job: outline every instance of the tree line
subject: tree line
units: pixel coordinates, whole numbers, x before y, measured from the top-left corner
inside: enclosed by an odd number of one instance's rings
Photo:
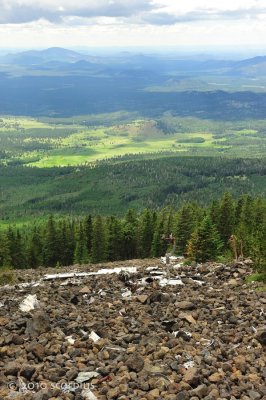
[[[159,257],[165,254],[171,246],[164,238],[171,234],[176,238],[176,255],[183,255],[192,260],[199,262],[215,260],[230,260],[234,255],[230,238],[234,235],[238,254],[242,251],[244,257],[251,257],[255,263],[257,269],[265,270],[266,264],[266,199],[245,195],[235,200],[227,191],[220,200],[214,201],[208,206],[204,207],[192,202],[186,202],[177,211],[171,206],[158,210],[146,209],[138,213],[133,209],[129,209],[123,217],[98,215],[94,217],[90,215],[80,218],[72,218],[66,217],[58,219],[51,215],[45,222],[33,223],[29,226],[18,229],[16,226],[10,226],[0,232],[0,267],[27,268],[65,266],[74,264],[93,263],[152,257]]]

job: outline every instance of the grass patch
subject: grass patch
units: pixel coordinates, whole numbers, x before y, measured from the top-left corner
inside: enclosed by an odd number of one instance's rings
[[[261,292],[259,293],[264,292],[266,292],[266,285],[262,285],[264,286],[261,286],[257,288],[256,287],[256,292]]]
[[[253,274],[247,277],[246,280],[248,283],[255,282],[261,282],[266,283],[266,273],[256,273],[254,274]]]
[[[9,268],[1,268],[0,271],[0,286],[9,285],[14,285],[16,282],[16,276],[13,270]]]

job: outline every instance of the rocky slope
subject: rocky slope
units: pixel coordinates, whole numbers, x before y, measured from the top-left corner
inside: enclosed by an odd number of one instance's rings
[[[166,267],[157,260],[134,261],[94,266],[74,267],[58,271],[45,270],[17,272],[19,282],[15,287],[8,286],[0,287],[0,399],[32,399],[36,400],[57,399],[105,399],[144,400],[163,399],[167,400],[228,399],[258,400],[266,398],[265,325],[264,307],[266,302],[265,292],[257,290],[260,284],[245,284],[245,277],[252,271],[249,262],[232,265],[212,264],[185,266],[174,259],[166,275]],[[77,276],[70,276],[75,271]]]

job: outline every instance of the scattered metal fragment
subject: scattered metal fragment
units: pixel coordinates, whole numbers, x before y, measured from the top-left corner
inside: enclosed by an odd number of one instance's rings
[[[39,307],[39,303],[36,295],[29,295],[21,302],[19,307],[21,311],[26,312],[28,312],[35,309]]]
[[[89,336],[90,339],[94,342],[96,342],[100,340],[101,338],[101,337],[97,335],[94,331],[91,331],[90,335]]]
[[[183,365],[185,369],[188,369],[194,367],[195,365],[194,361],[190,360],[190,361],[185,362]]]
[[[97,400],[97,398],[89,388],[86,388],[82,390],[81,395],[85,400]]]
[[[95,371],[91,372],[80,372],[76,378],[75,377],[75,381],[79,383],[83,383],[88,381],[92,379],[93,378],[97,378],[99,375],[99,373]]]
[[[74,344],[75,343],[75,339],[71,336],[66,336],[65,338],[70,344]]]

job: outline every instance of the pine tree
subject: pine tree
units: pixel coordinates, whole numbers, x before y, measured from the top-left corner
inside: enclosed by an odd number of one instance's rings
[[[153,219],[150,210],[146,209],[142,214],[140,218],[139,231],[139,256],[142,258],[146,258],[150,256],[153,236]]]
[[[231,235],[233,234],[235,226],[235,214],[234,203],[232,197],[230,193],[226,192],[223,197],[220,204],[220,213],[218,226],[217,226],[219,234],[223,244],[224,249],[228,246],[228,239],[229,241]]]
[[[10,226],[7,231],[7,236],[9,244],[10,250],[11,259],[11,263],[14,268],[24,268],[25,266],[25,259],[22,248],[22,239],[19,231],[14,229],[14,231]]]
[[[84,231],[86,240],[87,252],[89,256],[91,253],[92,247],[93,229],[93,223],[92,216],[90,215],[85,219],[84,226]]]
[[[162,214],[159,218],[156,225],[153,236],[152,244],[151,249],[151,256],[154,257],[159,257],[165,254],[167,249],[167,243],[163,238],[164,233],[165,235],[164,226],[164,214]]]
[[[134,210],[130,208],[126,214],[122,229],[124,247],[123,245],[124,252],[123,257],[125,259],[132,259],[137,257],[138,251],[137,231],[137,227],[138,223],[136,214]]]
[[[83,263],[87,263],[88,261],[88,255],[86,237],[84,232],[83,225],[79,223],[76,234],[75,246],[74,255],[74,263],[82,264]]]
[[[235,209],[235,223],[237,226],[240,222],[240,220],[242,213],[243,208],[245,201],[245,197],[243,196],[239,198],[236,204]]]
[[[29,243],[27,251],[27,264],[29,268],[36,268],[42,264],[42,246],[41,238],[39,230],[35,225],[29,240]]]
[[[187,247],[187,254],[189,258],[193,259],[198,262],[204,262],[218,259],[217,256],[221,254],[222,243],[219,236],[218,232],[216,228],[213,224],[209,215],[207,215],[203,220],[200,225],[192,235]]]
[[[112,216],[108,218],[107,223],[107,259],[108,261],[112,261],[121,260],[123,256],[123,238],[121,222],[114,216]]]
[[[94,220],[93,227],[92,249],[91,255],[92,261],[92,262],[96,263],[105,261],[106,259],[106,233],[104,223],[102,217],[98,214]]]
[[[260,198],[253,203],[253,223],[252,232],[248,229],[244,240],[244,245],[246,254],[250,256],[254,262],[255,268],[260,272],[266,273],[266,203]],[[250,203],[248,208],[244,207],[243,212],[250,212]],[[242,218],[244,219],[248,224],[248,220],[246,218]],[[248,240],[248,244],[246,243]]]
[[[189,202],[188,204],[184,204],[179,213],[178,214],[177,225],[176,223],[175,234],[176,238],[177,250],[180,254],[184,254],[187,244],[195,228],[196,222],[196,215],[195,211],[193,207]]]
[[[12,258],[10,252],[10,245],[8,237],[6,233],[4,232],[0,232],[0,267],[11,267],[12,265]]]
[[[217,227],[219,226],[220,222],[220,206],[218,201],[216,200],[214,200],[211,205],[210,207],[210,211],[209,213],[213,224]]]
[[[236,234],[238,241],[242,243],[243,250],[244,256],[248,256],[251,252],[252,245],[253,241],[253,235],[256,221],[255,220],[255,209],[253,201],[250,196],[243,197],[243,202],[239,219],[238,225],[236,229]]]
[[[47,266],[56,266],[59,261],[60,255],[60,247],[54,220],[52,215],[50,216],[47,223],[45,231],[44,243],[43,250],[43,257],[44,265]]]

